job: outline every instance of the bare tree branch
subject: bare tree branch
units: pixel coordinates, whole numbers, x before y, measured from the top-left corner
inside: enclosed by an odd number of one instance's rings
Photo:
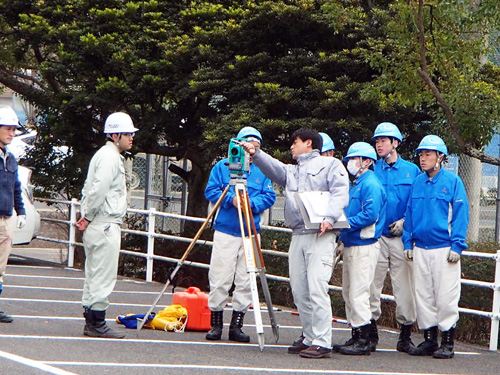
[[[61,87],[57,81],[52,74],[45,74],[43,75],[47,82],[54,92],[59,93],[61,93]],[[40,50],[37,48],[33,48],[34,53],[36,58],[40,65],[45,61],[45,59],[42,54]]]
[[[43,90],[35,88],[32,84],[26,83],[21,81],[4,69],[0,68],[0,83],[7,87],[11,89],[15,92],[23,96],[28,97],[34,101],[36,101],[38,106],[51,106],[51,101],[49,97]]]
[[[31,75],[25,74],[19,72],[13,71],[7,69],[3,69],[5,72],[6,73],[12,76],[20,78],[24,80],[29,81],[35,84],[41,88],[42,88],[43,90],[44,86],[42,82]]]
[[[190,171],[187,171],[180,167],[175,164],[171,163],[170,163],[168,167],[169,170],[174,173],[181,177],[183,180],[188,181],[188,179],[190,175]]]
[[[460,149],[465,152],[468,147],[465,144],[457,129],[453,112],[444,99],[439,89],[429,76],[426,55],[426,45],[424,25],[424,17],[423,12],[424,4],[423,0],[419,0],[419,3],[417,15],[418,39],[420,47],[419,55],[420,61],[420,67],[418,72],[434,96],[445,113],[447,121],[452,133],[455,138]]]
[[[144,149],[145,152],[164,156],[171,157],[175,157],[178,159],[180,159],[183,152],[181,151],[183,150],[178,147],[173,147],[161,145],[157,144],[148,144]]]
[[[465,151],[470,146],[467,146],[460,135],[456,126],[454,116],[452,111],[442,96],[438,88],[431,79],[428,74],[427,70],[421,67],[417,70],[420,75],[431,91],[441,107],[445,113],[446,118],[451,131],[457,142],[457,144],[461,149]]]

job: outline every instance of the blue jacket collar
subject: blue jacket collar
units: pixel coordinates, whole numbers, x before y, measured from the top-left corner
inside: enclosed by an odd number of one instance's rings
[[[373,173],[373,171],[369,169],[370,170],[368,170],[360,176],[354,181],[354,185],[356,185],[358,184],[366,178],[367,178],[370,173]]]
[[[399,169],[400,165],[401,167],[402,159],[401,157],[398,153],[398,156],[397,160],[393,166],[392,167],[392,168]],[[383,162],[382,165],[383,169],[391,168],[391,167],[383,158]]]
[[[426,174],[427,180],[425,181],[429,181],[434,184],[437,183],[440,178],[443,174],[444,169],[442,165],[441,165],[440,169],[436,175],[432,178],[429,177],[427,173],[423,172]]]

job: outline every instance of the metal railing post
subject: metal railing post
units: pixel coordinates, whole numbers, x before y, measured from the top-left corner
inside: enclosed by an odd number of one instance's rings
[[[70,224],[69,222],[68,243],[68,267],[74,267],[74,257],[76,238],[76,215],[77,199],[73,198],[69,207],[69,218]]]
[[[146,277],[146,282],[152,282],[153,272],[153,266],[154,258],[153,260],[154,252],[154,244],[155,240],[154,236],[155,232],[155,220],[156,208],[152,207],[149,209],[148,220],[148,230],[147,253]]]
[[[495,274],[493,294],[492,312],[490,334],[490,339],[489,350],[496,351],[498,347],[499,324],[500,312],[500,250],[497,250],[497,253],[495,261]]]

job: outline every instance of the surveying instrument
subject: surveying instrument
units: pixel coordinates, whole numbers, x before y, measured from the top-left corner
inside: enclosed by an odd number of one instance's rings
[[[143,319],[138,319],[137,332],[140,331],[172,280],[185,261],[190,252],[210,221],[215,215],[231,186],[234,186],[237,205],[238,216],[245,257],[247,271],[250,278],[250,285],[257,337],[260,350],[263,351],[265,340],[262,318],[256,279],[258,273],[271,324],[273,335],[276,342],[279,338],[279,327],[275,317],[265,271],[264,261],[251,207],[250,201],[246,187],[247,183],[247,176],[250,172],[250,156],[244,150],[241,144],[247,140],[243,138],[233,138],[230,142],[228,152],[228,161],[227,165],[230,173],[230,181],[215,204],[175,268],[169,276],[165,285],[146,314]]]

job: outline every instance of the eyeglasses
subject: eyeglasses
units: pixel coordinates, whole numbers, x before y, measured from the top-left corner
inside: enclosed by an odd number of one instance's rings
[[[129,137],[134,138],[135,134],[136,133],[120,133],[124,136],[125,136]]]

